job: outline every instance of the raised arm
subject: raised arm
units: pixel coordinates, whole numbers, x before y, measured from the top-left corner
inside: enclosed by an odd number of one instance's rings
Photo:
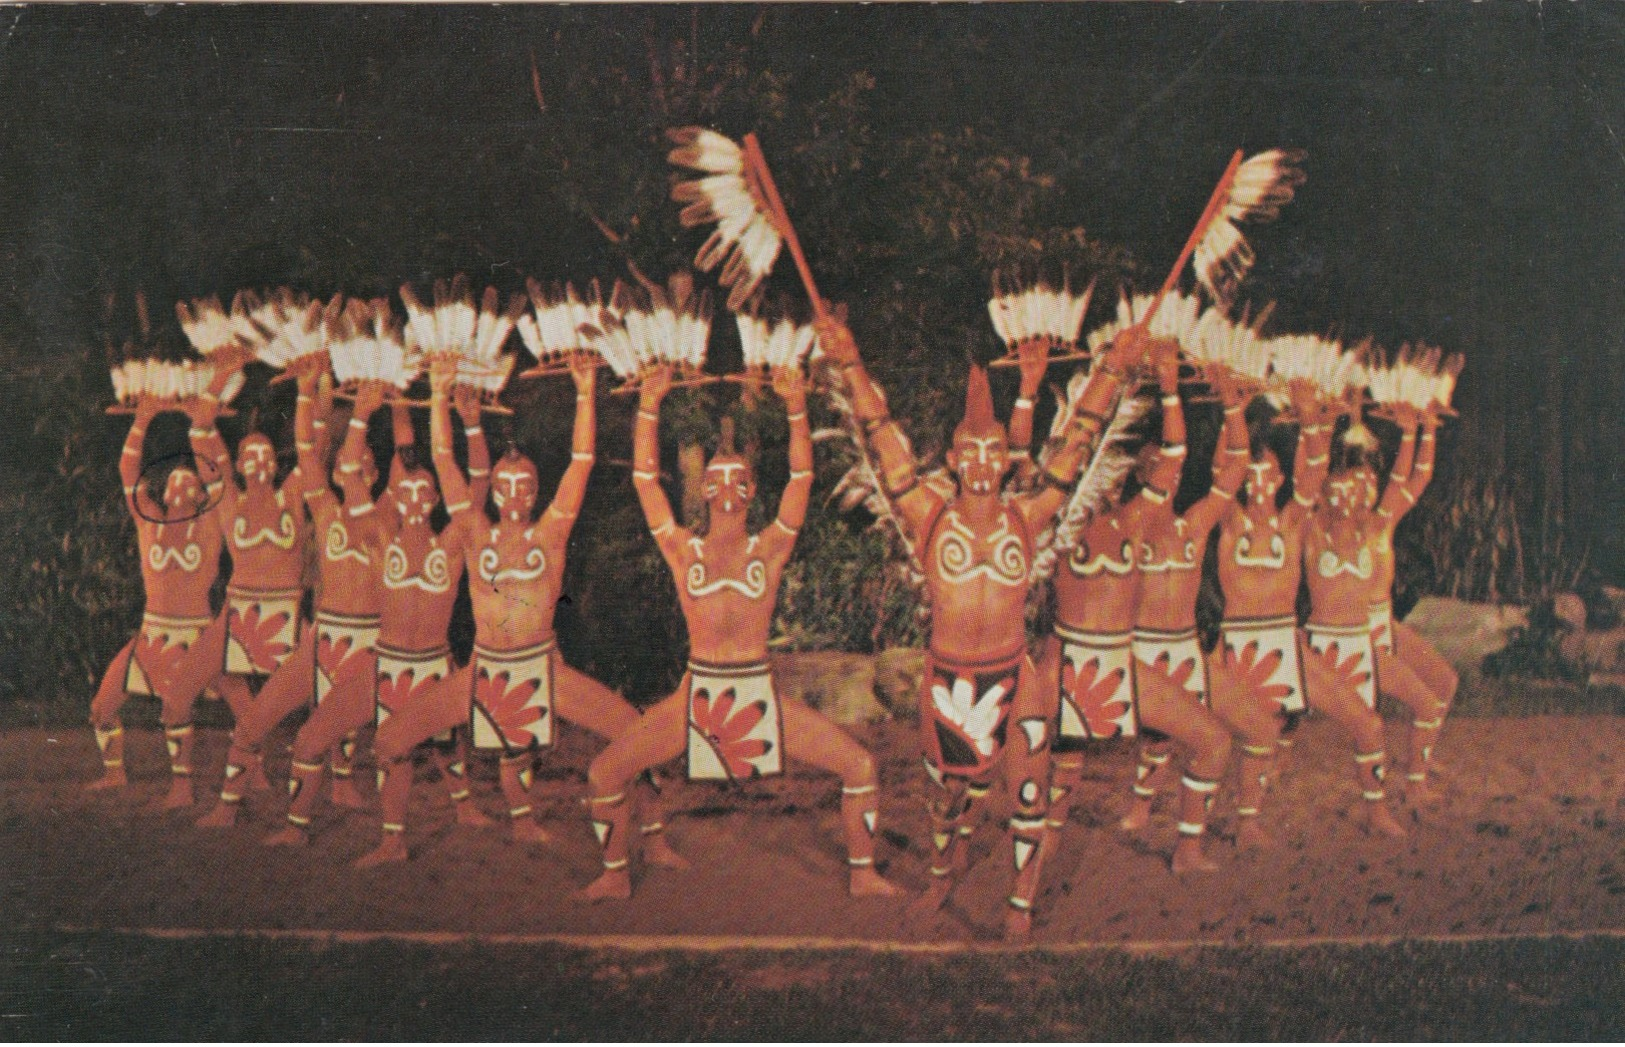
[[[1157,372],[1163,423],[1159,450],[1142,493],[1144,499],[1157,504],[1170,502],[1178,491],[1188,454],[1187,427],[1178,388],[1178,365],[1177,346],[1159,341],[1152,350]]]
[[[854,412],[862,427],[864,436],[880,461],[880,482],[901,513],[912,531],[918,532],[941,507],[941,498],[918,483],[918,468],[908,438],[890,414],[884,393],[867,373],[850,330],[837,319],[828,317],[815,322],[822,350],[838,367],[850,387]]]
[[[1072,417],[1051,453],[1042,474],[1043,485],[1039,490],[1016,501],[1031,530],[1035,533],[1047,525],[1068,498],[1084,465],[1090,460],[1112,413],[1125,382],[1127,369],[1143,357],[1146,347],[1142,332],[1131,328],[1116,340],[1093,367],[1072,411]],[[1026,364],[1024,360],[1024,389],[1027,381]]]
[[[632,475],[634,488],[652,534],[669,562],[682,554],[683,529],[677,524],[670,503],[660,482],[660,460],[658,434],[660,406],[671,385],[672,375],[670,365],[660,365],[642,379],[634,428],[633,467]]]
[[[445,500],[446,508],[455,523],[465,518],[474,508],[470,486],[455,461],[451,423],[451,404],[457,366],[457,359],[449,354],[436,355],[430,366],[431,394],[430,423],[431,452],[437,480]]]
[[[1408,499],[1407,511],[1417,503],[1433,478],[1437,451],[1437,432],[1441,419],[1438,413],[1431,408],[1422,413],[1415,462],[1406,484]]]
[[[773,388],[785,403],[789,433],[789,480],[783,492],[775,522],[776,526],[793,540],[805,520],[813,481],[813,450],[807,412],[805,381],[798,366],[774,370],[772,377]]]
[[[1039,391],[1047,366],[1048,344],[1040,339],[1031,339],[1016,346],[1020,365],[1020,385],[1017,399],[1011,413],[1008,428],[1008,441],[1013,468],[1018,485],[1024,488],[1029,487],[1036,477],[1037,468],[1031,455],[1033,433],[1035,398]]]
[[[391,403],[392,441],[394,452],[392,456],[388,480],[390,488],[396,484],[404,470],[403,451],[415,447],[415,436],[408,405],[397,400]]]
[[[145,435],[151,421],[159,412],[157,401],[143,396],[138,402],[134,419],[121,452],[119,470],[127,506],[136,520],[160,521],[163,517],[162,507],[155,503],[142,483],[142,457]]]
[[[1223,426],[1219,442],[1214,454],[1212,484],[1208,493],[1183,515],[1194,535],[1204,536],[1235,503],[1235,494],[1245,479],[1247,466],[1250,460],[1248,431],[1245,419],[1245,408],[1252,395],[1251,389],[1241,383],[1226,368],[1216,367],[1210,377],[1210,382],[1219,393],[1223,411]]]
[[[1400,404],[1395,406],[1395,421],[1401,428],[1401,441],[1389,477],[1389,482],[1377,507],[1377,512],[1391,528],[1415,504],[1415,498],[1408,489],[1417,457],[1417,433],[1419,422],[1418,412],[1407,404]]]
[[[230,534],[230,518],[234,513],[238,489],[229,452],[216,424],[222,391],[236,368],[219,365],[208,389],[188,406],[191,423],[188,434],[196,462],[200,480],[204,485],[208,501],[215,506],[223,531]]]
[[[363,382],[356,393],[353,410],[346,429],[345,439],[340,449],[334,472],[335,478],[343,493],[346,512],[353,517],[362,515],[373,509],[373,494],[363,475],[364,456],[371,453],[367,444],[368,420],[383,405],[384,389],[380,382]]]
[[[1334,415],[1320,399],[1312,383],[1304,379],[1294,379],[1290,391],[1294,412],[1299,420],[1300,426],[1293,467],[1293,501],[1286,509],[1294,515],[1311,513],[1318,502],[1328,470]]]
[[[303,494],[307,496],[312,492],[325,488],[322,478],[324,473],[315,423],[317,385],[320,374],[314,366],[315,358],[307,357],[298,362],[295,420],[295,438],[297,457],[296,469],[283,483],[289,494]]]
[[[571,462],[560,479],[546,515],[572,526],[583,502],[595,460],[596,428],[596,411],[595,398],[597,369],[590,357],[579,355],[571,360],[571,374],[576,390],[574,427],[572,433]]]
[[[481,406],[479,396],[475,389],[466,385],[458,385],[453,387],[453,397],[457,412],[463,424],[467,447],[469,496],[472,505],[477,511],[483,508],[489,490],[491,459],[488,445],[481,422]]]

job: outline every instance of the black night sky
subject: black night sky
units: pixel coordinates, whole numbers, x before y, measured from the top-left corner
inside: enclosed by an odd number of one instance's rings
[[[548,128],[531,87],[532,54],[550,91],[569,67],[636,55],[651,37],[686,35],[702,51],[749,39],[755,64],[779,74],[790,96],[812,96],[859,69],[874,76],[867,117],[876,137],[975,127],[1059,181],[1062,212],[1095,237],[1125,246],[1148,274],[1166,268],[1232,149],[1295,145],[1308,150],[1308,183],[1280,221],[1253,236],[1260,258],[1249,296],[1280,300],[1280,325],[1437,343],[1469,359],[1448,453],[1517,478],[1528,546],[1562,536],[1608,579],[1621,583],[1619,409],[1625,393],[1625,7],[1605,4],[1289,4],[585,7],[31,7],[0,9],[0,337],[25,359],[49,360],[53,346],[93,340],[103,293],[143,287],[166,309],[175,296],[290,281],[321,291],[374,291],[462,268],[511,287],[528,274],[578,278],[615,271],[597,229],[561,196],[537,140]],[[857,272],[825,289],[856,304],[882,286],[881,274]],[[905,267],[885,276],[929,282],[930,271]]]

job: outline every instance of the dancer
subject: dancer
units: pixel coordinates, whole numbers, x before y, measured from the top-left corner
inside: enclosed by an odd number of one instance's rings
[[[1373,487],[1375,479],[1357,455],[1348,455],[1326,479],[1324,499],[1311,519],[1303,549],[1305,576],[1311,603],[1303,670],[1309,706],[1324,711],[1350,730],[1356,745],[1355,760],[1362,801],[1356,805],[1355,817],[1371,832],[1397,838],[1407,835],[1385,805],[1386,756],[1383,723],[1376,711],[1376,669],[1369,608],[1375,569],[1374,539],[1378,525],[1367,508],[1371,503],[1365,491]],[[1402,441],[1395,472],[1408,477],[1415,444],[1413,426]]]
[[[383,405],[388,386],[383,382],[361,382],[338,467],[345,488],[346,510],[360,521],[349,537],[367,557],[378,584],[378,630],[372,655],[362,654],[356,662],[332,674],[328,691],[294,741],[288,826],[266,839],[267,846],[306,844],[323,772],[322,757],[334,745],[370,720],[382,723],[452,669],[446,635],[464,559],[455,532],[443,543],[428,519],[439,499],[434,476],[417,464],[411,448],[410,421],[398,404],[395,415],[396,459],[391,468],[387,507],[374,508],[358,477],[367,450],[364,437],[368,419]],[[460,739],[451,753],[437,753],[459,824],[486,825],[490,820],[472,804]],[[463,419],[467,428],[472,494],[483,498],[488,459],[475,402]],[[405,829],[385,826],[386,841]],[[357,864],[375,864],[370,854]]]
[[[1367,467],[1360,472],[1366,505],[1376,516],[1370,542],[1374,553],[1371,587],[1370,623],[1376,655],[1376,677],[1382,692],[1399,700],[1412,710],[1405,792],[1411,802],[1432,797],[1426,780],[1435,745],[1460,681],[1452,666],[1411,628],[1395,620],[1391,598],[1396,574],[1394,535],[1400,520],[1416,505],[1433,476],[1440,419],[1435,401],[1422,411],[1402,402],[1391,407],[1402,430],[1401,452],[1379,501],[1374,473]],[[1404,459],[1404,442],[1420,427],[1420,433],[1408,475],[1399,471]]]
[[[640,719],[635,708],[604,686],[559,659],[552,623],[562,585],[569,536],[584,498],[595,455],[595,361],[583,355],[572,360],[571,373],[576,389],[576,414],[570,462],[547,509],[537,519],[538,475],[534,463],[512,448],[495,465],[491,496],[501,516],[494,522],[467,490],[456,468],[451,442],[450,405],[459,360],[454,353],[431,358],[431,437],[436,470],[443,479],[460,545],[465,551],[475,623],[474,661],[412,700],[380,730],[375,747],[383,770],[383,814],[386,824],[403,825],[412,775],[406,761],[413,746],[445,729],[471,723],[475,746],[501,750],[500,780],[516,842],[540,842],[549,839],[532,814],[529,790],[537,751],[554,745],[557,718],[571,721],[610,739],[621,735]],[[650,795],[646,803],[642,837],[644,858],[665,867],[688,867],[661,836],[663,825]],[[381,861],[405,855],[397,833],[386,836]],[[468,387],[455,388],[460,412],[472,398]]]
[[[223,536],[197,472],[181,464],[169,469],[161,502],[155,501],[147,487],[141,465],[146,430],[158,413],[192,407],[143,395],[137,402],[136,412],[120,457],[120,473],[127,506],[135,522],[142,579],[146,596],[141,628],[112,660],[91,703],[90,717],[103,766],[102,777],[86,786],[91,791],[123,788],[129,783],[124,763],[125,743],[119,710],[130,695],[163,696],[173,694],[173,675],[184,655],[196,645],[214,618],[208,598],[219,569]],[[190,775],[189,753],[183,756],[180,746],[191,734],[186,719],[167,704],[163,715],[174,783],[166,807],[178,794],[176,787]]]
[[[1261,810],[1281,737],[1295,727],[1306,706],[1298,638],[1296,602],[1301,582],[1304,533],[1327,474],[1332,427],[1337,413],[1323,404],[1312,383],[1302,378],[1291,381],[1288,392],[1299,428],[1292,479],[1293,495],[1282,507],[1279,496],[1285,479],[1275,454],[1259,441],[1248,464],[1244,497],[1220,521],[1217,573],[1226,604],[1220,628],[1219,666],[1236,701],[1269,709],[1276,734],[1267,741],[1243,741],[1237,807],[1236,843],[1240,848],[1273,846],[1273,838],[1260,825]]]
[[[374,504],[372,490],[377,480],[377,468],[365,445],[367,424],[350,425],[332,478],[343,494],[336,496],[330,483],[313,483],[304,498],[316,532],[323,536],[317,551],[318,586],[313,628],[304,630],[292,655],[270,676],[247,711],[238,717],[225,767],[220,798],[215,808],[196,823],[201,827],[227,827],[234,824],[243,800],[244,771],[260,761],[263,741],[288,715],[312,702],[319,707],[341,674],[358,673],[370,680],[376,669],[375,645],[382,585],[376,562],[382,553],[380,522],[385,512]],[[333,746],[331,800],[337,806],[360,810],[366,805],[352,778],[356,736],[353,730]],[[300,472],[309,477],[321,476],[326,461],[323,411],[315,412],[315,441],[298,443]],[[325,358],[310,355],[289,365],[298,380],[299,400],[316,395],[317,380],[325,373]],[[396,411],[410,443],[410,424],[401,405]],[[382,389],[372,389],[370,396],[381,399]]]
[[[604,852],[602,875],[576,895],[587,901],[630,897],[628,784],[639,773],[685,753],[690,780],[736,781],[781,774],[787,759],[799,760],[840,776],[843,785],[841,806],[849,861],[849,892],[855,896],[892,896],[899,892],[873,867],[878,808],[878,778],[874,760],[856,741],[812,707],[776,692],[767,661],[767,643],[779,584],[805,516],[811,490],[813,458],[804,380],[798,365],[771,371],[771,387],[786,404],[790,436],[790,476],[773,523],[755,535],[746,531],[747,512],[756,490],[751,463],[733,451],[731,428],[725,418],[722,439],[704,474],[709,523],[703,537],[677,524],[659,480],[658,422],[660,406],[672,383],[671,365],[660,364],[643,376],[634,434],[634,486],[652,532],[678,583],[678,596],[690,638],[690,665],[675,693],[655,705],[593,761],[589,773],[591,819]]]
[[[1177,344],[1169,341],[1154,358],[1163,411],[1163,445],[1142,455],[1140,479],[1143,485],[1131,523],[1139,587],[1131,646],[1136,697],[1144,727],[1130,810],[1120,822],[1125,831],[1138,832],[1148,825],[1156,794],[1157,773],[1172,759],[1172,740],[1185,740],[1192,752],[1181,779],[1179,837],[1171,861],[1173,872],[1214,871],[1218,865],[1202,851],[1206,821],[1229,755],[1231,732],[1253,745],[1273,738],[1266,711],[1234,702],[1215,691],[1212,672],[1197,637],[1196,606],[1208,536],[1231,505],[1245,474],[1248,437],[1243,413],[1251,391],[1223,365],[1210,365],[1203,375],[1220,396],[1224,424],[1214,455],[1210,490],[1181,514],[1173,507],[1186,459],[1186,428],[1179,393]]]
[[[296,466],[279,485],[275,478],[277,463],[274,446],[265,435],[253,431],[240,441],[235,468],[216,424],[221,390],[250,357],[249,351],[227,349],[211,357],[216,366],[210,387],[193,406],[193,426],[189,431],[194,457],[216,477],[207,487],[219,527],[226,535],[232,570],[224,607],[177,667],[172,681],[173,699],[164,716],[175,772],[166,808],[188,807],[193,801],[190,767],[194,737],[191,719],[196,700],[211,686],[225,697],[236,721],[246,715],[254,698],[249,679],[263,679],[274,673],[295,650],[300,638],[304,543],[309,531],[302,500],[312,478]],[[315,445],[313,381],[297,401],[295,416],[296,443],[309,449]],[[243,773],[251,789],[268,790],[261,759],[250,758]]]
[[[1094,369],[1075,406],[1070,425],[1046,467],[1041,490],[1004,500],[998,490],[1012,464],[1007,433],[994,417],[986,375],[980,367],[971,368],[964,418],[955,429],[947,461],[958,487],[948,498],[919,483],[918,467],[906,437],[889,414],[885,396],[865,370],[849,329],[833,318],[820,323],[820,343],[851,387],[854,410],[880,463],[882,484],[915,538],[919,559],[924,564],[933,617],[919,712],[927,773],[942,795],[929,806],[933,827],[932,883],[912,908],[918,915],[941,908],[966,862],[972,810],[1002,768],[1015,807],[1009,823],[1014,878],[1005,921],[1006,936],[1017,940],[1029,932],[1039,878],[1049,782],[1050,724],[1027,652],[1023,615],[1034,552],[1032,537],[1053,521],[1110,415],[1126,365],[1139,361],[1144,345],[1138,329],[1119,338]],[[1019,345],[1022,399],[1030,400],[1043,377],[1046,345],[1035,339]],[[1006,745],[1012,721],[1019,726],[1017,745]]]

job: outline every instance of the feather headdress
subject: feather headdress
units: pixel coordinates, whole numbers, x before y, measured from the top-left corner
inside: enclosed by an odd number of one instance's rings
[[[327,334],[334,380],[341,384],[374,380],[386,382],[398,390],[404,390],[417,376],[423,364],[421,349],[415,344],[409,348],[403,340],[401,326],[386,299],[350,300]]]
[[[1254,262],[1253,250],[1235,224],[1243,221],[1264,222],[1278,217],[1280,208],[1293,199],[1296,187],[1304,183],[1305,175],[1297,166],[1307,155],[1300,150],[1274,149],[1254,156],[1239,165],[1225,195],[1194,250],[1195,275],[1198,281],[1216,302],[1229,302]]]
[[[640,291],[617,280],[608,306],[600,309],[593,323],[582,328],[591,348],[605,360],[618,377],[631,383],[649,367],[669,363],[680,376],[695,376],[704,368],[712,319],[712,307],[708,290],[694,295],[692,277],[681,271],[670,278],[666,290],[652,285]]]
[[[207,362],[190,361],[179,363],[150,359],[128,360],[110,371],[116,401],[122,405],[132,405],[144,398],[172,401],[186,400],[202,395],[210,385],[215,375],[215,366]],[[239,368],[228,380],[220,396],[222,404],[232,402],[244,386],[244,376]]]
[[[1076,345],[1093,291],[1093,281],[1080,293],[1074,293],[1066,282],[1058,289],[1041,280],[1025,287],[1003,279],[995,272],[993,279],[994,294],[988,304],[989,315],[996,333],[1011,351],[1019,343],[1033,339],[1047,339],[1063,345]]]
[[[784,239],[754,177],[747,177],[748,164],[745,149],[724,135],[697,126],[669,129],[666,135],[675,145],[666,158],[675,166],[700,172],[702,177],[673,185],[671,200],[684,205],[679,218],[685,229],[713,223],[716,227],[695,256],[694,265],[707,273],[722,264],[719,283],[731,289],[727,302],[729,309],[740,310],[775,263]]]

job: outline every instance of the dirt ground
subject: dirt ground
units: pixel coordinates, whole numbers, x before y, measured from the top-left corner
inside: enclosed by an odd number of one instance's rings
[[[900,902],[847,898],[836,780],[807,770],[745,788],[669,785],[671,840],[696,866],[688,873],[635,869],[634,899],[584,907],[567,896],[595,875],[600,857],[579,802],[595,739],[572,732],[541,763],[535,791],[551,843],[515,846],[498,831],[455,827],[444,790],[421,760],[408,827],[411,862],[361,873],[348,865],[377,840],[377,815],[321,809],[310,849],[264,849],[259,840],[282,824],[283,793],[254,794],[234,830],[200,830],[190,823],[211,804],[225,750],[224,732],[201,732],[197,754],[199,803],[189,814],[151,812],[168,779],[161,736],[131,729],[127,757],[134,784],[122,795],[82,793],[99,766],[89,729],[0,733],[0,912],[14,928],[310,929],[487,933],[796,936],[911,942],[996,941],[1010,876],[1001,822],[985,824],[973,841],[974,864],[946,908],[932,919],[909,921]],[[1094,752],[1061,847],[1046,869],[1033,942],[1199,941],[1234,944],[1284,939],[1625,930],[1625,717],[1550,717],[1453,720],[1440,743],[1440,797],[1424,807],[1397,806],[1412,835],[1402,842],[1368,837],[1347,816],[1356,798],[1349,741],[1323,718],[1304,723],[1295,756],[1265,808],[1280,843],[1273,851],[1238,853],[1233,845],[1233,780],[1220,795],[1209,843],[1222,871],[1177,879],[1167,869],[1175,833],[1169,792],[1144,838],[1128,838],[1116,828],[1132,769],[1132,751],[1120,744]],[[886,722],[856,733],[882,758],[881,870],[912,893],[926,885],[929,839],[912,725]],[[491,760],[476,761],[476,799],[494,816],[501,809]],[[274,783],[286,772],[287,725],[267,750]],[[1391,724],[1390,751],[1402,751],[1399,725]]]

